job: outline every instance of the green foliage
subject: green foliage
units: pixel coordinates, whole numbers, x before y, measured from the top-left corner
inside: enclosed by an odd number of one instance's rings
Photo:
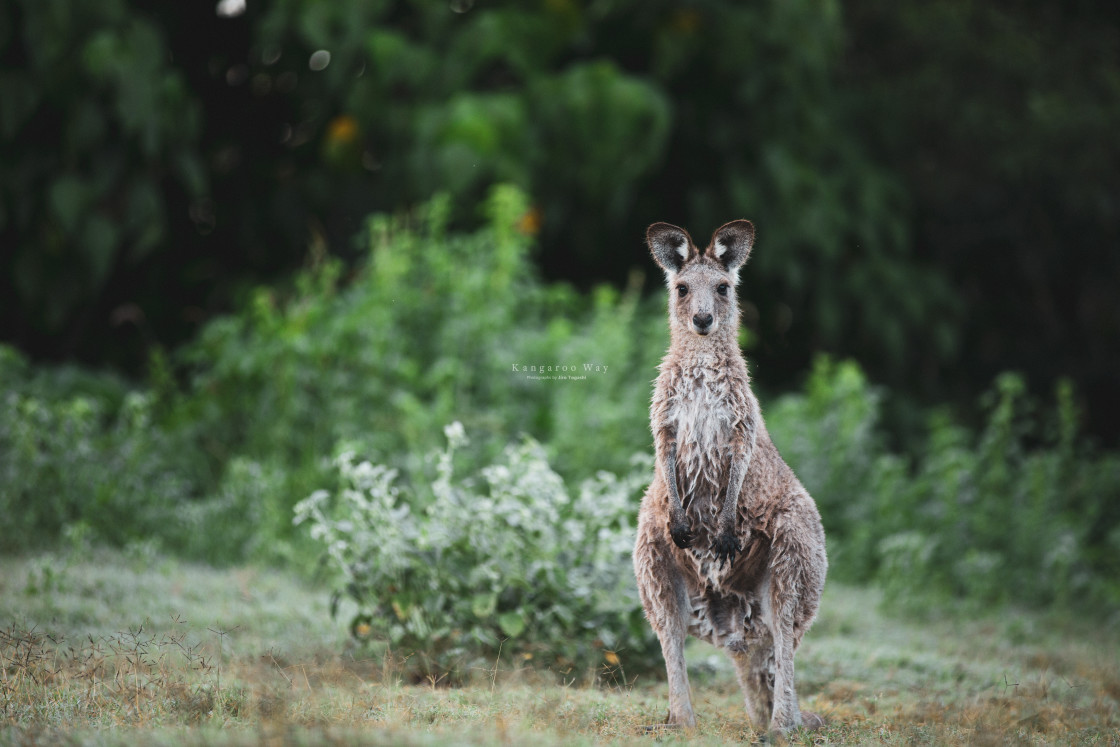
[[[847,579],[881,581],[892,600],[921,604],[940,598],[959,597],[986,604],[1012,601],[1038,606],[1058,605],[1106,611],[1120,603],[1120,515],[1116,510],[1120,479],[1120,458],[1115,453],[1093,454],[1080,440],[1069,382],[1059,385],[1053,412],[1042,412],[1026,395],[1025,381],[1017,374],[1003,374],[984,400],[988,423],[979,434],[970,433],[940,411],[930,415],[926,447],[911,460],[887,452],[876,429],[879,399],[853,362],[834,363],[823,357],[815,365],[806,396],[783,397],[768,413],[768,423],[778,446],[820,506],[828,534],[833,573]]]
[[[211,322],[195,342],[173,358],[152,356],[149,391],[131,391],[117,379],[87,375],[58,375],[49,383],[11,351],[4,365],[7,415],[0,431],[0,466],[13,476],[0,491],[24,524],[12,547],[43,542],[71,522],[88,521],[100,539],[122,544],[144,536],[157,536],[171,549],[217,562],[250,556],[282,558],[292,554],[291,508],[297,500],[332,481],[329,455],[352,449],[415,475],[426,469],[421,455],[436,447],[443,424],[459,419],[475,434],[469,455],[477,468],[490,462],[510,438],[525,432],[546,444],[560,473],[577,482],[603,469],[625,472],[631,454],[649,448],[648,423],[644,406],[654,366],[664,345],[664,313],[640,302],[637,283],[623,294],[604,287],[589,295],[539,282],[528,259],[532,239],[523,230],[530,208],[519,190],[495,188],[485,206],[486,226],[475,233],[448,233],[446,197],[404,216],[371,218],[366,233],[370,248],[367,266],[343,279],[339,261],[325,258],[298,276],[288,290],[259,288],[242,312]],[[180,388],[171,369],[179,365],[188,371],[188,385]],[[540,376],[526,369],[561,366],[572,370]]]
[[[484,668],[500,655],[556,668],[561,672],[594,668],[606,661],[636,670],[656,663],[657,643],[643,617],[629,560],[634,538],[635,505],[653,469],[649,458],[638,459],[623,479],[605,472],[583,482],[574,495],[548,464],[543,447],[531,440],[505,447],[500,459],[466,480],[454,474],[454,450],[468,443],[462,424],[447,426],[448,447],[434,456],[434,480],[397,487],[397,471],[343,454],[336,461],[343,488],[336,497],[321,489],[296,506],[296,523],[309,522],[311,536],[321,542],[347,597],[358,604],[351,631],[377,648],[389,647],[400,657],[413,657],[410,670],[430,676],[448,674],[461,679],[473,668]]]
[[[0,53],[18,65],[0,74],[0,158],[6,166],[0,173],[0,235],[13,251],[5,252],[4,269],[21,312],[40,334],[59,335],[99,298],[113,278],[168,242],[168,219],[164,191],[169,185],[195,198],[206,188],[196,143],[200,127],[198,107],[181,73],[169,62],[166,41],[160,27],[121,0],[76,5],[68,0],[7,0],[0,9]]]
[[[494,181],[511,181],[531,195],[542,211],[541,238],[548,266],[584,277],[621,276],[646,259],[638,238],[650,221],[667,219],[707,231],[748,210],[761,219],[765,245],[743,279],[753,307],[749,324],[770,345],[795,346],[806,359],[805,345],[851,346],[884,369],[903,370],[918,351],[943,359],[955,350],[960,319],[941,271],[914,260],[909,242],[910,207],[904,187],[892,173],[870,157],[859,129],[850,126],[853,93],[838,85],[844,61],[845,21],[839,3],[783,0],[747,4],[722,0],[685,8],[670,3],[629,0],[591,7],[569,2],[476,6],[459,15],[433,3],[383,4],[346,0],[327,4],[293,0],[270,7],[261,24],[260,42],[274,49],[296,50],[301,63],[313,49],[331,50],[333,62],[319,75],[301,79],[312,102],[304,121],[336,153],[342,131],[360,143],[376,167],[370,188],[390,204],[414,201],[441,190],[451,192],[457,205],[472,205]],[[354,169],[362,156],[358,147],[349,155]]]
[[[51,391],[53,385],[34,381],[26,363],[13,351],[5,347],[0,369],[0,383],[3,393],[0,409],[0,511],[5,517],[5,549],[21,550],[58,534],[61,527],[97,516],[98,528],[117,541],[150,528],[151,515],[160,501],[151,499],[168,489],[174,475],[163,474],[161,460],[144,458],[158,452],[158,436],[150,440],[143,427],[148,405],[143,394],[128,395],[118,381],[90,376],[76,382],[67,376],[57,377],[87,390],[83,395]],[[108,413],[105,400],[104,393],[122,403],[116,413]]]
[[[512,182],[532,197],[542,265],[551,276],[620,282],[634,266],[648,266],[639,236],[650,221],[668,219],[701,232],[744,213],[759,222],[760,248],[744,278],[747,316],[761,377],[770,387],[802,374],[816,350],[855,356],[875,380],[928,401],[968,397],[1007,367],[1025,370],[1038,388],[1072,375],[1084,397],[1104,404],[1085,410],[1092,431],[1114,440],[1116,341],[1120,173],[1115,9],[1111,4],[979,3],[956,0],[909,4],[824,0],[714,0],[685,4],[646,0],[457,3],[373,0],[275,0],[232,19],[215,15],[213,3],[44,0],[0,0],[0,294],[0,336],[37,355],[144,366],[155,341],[171,346],[194,336],[202,321],[235,305],[246,287],[295,268],[311,243],[325,244],[353,270],[366,254],[350,245],[357,217],[373,209],[391,213],[445,193],[448,226],[478,227],[473,209],[493,182]]]
[[[271,534],[259,518],[268,502],[260,500],[263,493],[274,497],[277,481],[256,465],[236,458],[223,466],[226,476],[219,490],[213,491],[212,466],[190,438],[188,430],[169,427],[162,419],[153,392],[131,389],[115,377],[68,369],[54,371],[32,369],[14,350],[0,346],[0,512],[6,518],[0,545],[6,553],[52,545],[63,537],[81,537],[123,547],[153,543],[167,550],[223,563],[244,558]]]
[[[324,456],[352,449],[412,473],[422,468],[421,455],[434,448],[443,424],[458,419],[475,435],[473,454],[479,467],[494,456],[510,436],[525,431],[547,444],[559,468],[568,478],[583,479],[601,469],[624,470],[630,454],[648,447],[647,415],[640,403],[648,399],[649,378],[664,343],[662,311],[650,312],[640,303],[637,286],[622,294],[605,288],[585,297],[563,286],[546,286],[537,280],[528,258],[530,239],[520,228],[530,210],[521,192],[503,187],[494,190],[486,204],[487,226],[472,234],[450,234],[444,229],[449,203],[442,197],[406,216],[372,218],[367,229],[371,255],[365,268],[342,283],[339,263],[328,259],[299,276],[289,295],[260,288],[245,312],[211,323],[182,357],[193,368],[193,394],[172,398],[169,417],[196,432],[200,446],[220,464],[232,453],[276,468],[282,503],[273,515],[286,517],[295,499],[325,484]],[[527,368],[567,366],[566,379],[533,378]]]
[[[337,496],[356,489],[351,474],[331,466],[345,452],[399,474],[399,511],[407,506],[415,522],[433,521],[427,509],[448,494],[496,501],[495,466],[548,469],[554,497],[602,472],[631,476],[631,454],[651,452],[646,405],[656,364],[667,343],[663,305],[642,300],[638,276],[622,291],[603,286],[586,294],[538,279],[530,261],[535,214],[523,192],[506,185],[492,190],[481,211],[485,223],[475,231],[450,230],[450,199],[438,198],[407,214],[371,218],[363,235],[368,248],[364,265],[348,273],[336,259],[321,255],[286,288],[259,288],[240,312],[211,322],[193,344],[171,356],[153,355],[147,388],[133,388],[113,376],[33,367],[11,349],[0,347],[0,506],[4,550],[20,550],[57,541],[66,531],[117,545],[152,543],[192,558],[229,562],[250,558],[300,562],[320,547],[290,523],[294,505],[318,489]],[[1102,609],[1118,601],[1120,457],[1090,450],[1082,437],[1071,385],[1059,386],[1056,408],[1042,409],[1027,396],[1023,377],[1004,374],[983,404],[987,424],[974,434],[943,409],[928,414],[924,443],[907,456],[890,451],[879,423],[882,399],[856,364],[818,359],[804,393],[784,396],[766,407],[767,423],[777,444],[822,509],[835,576],[884,582],[894,598],[960,596],[988,603],[1011,601]],[[460,421],[473,438],[454,453],[461,480],[441,476],[429,460],[445,424]],[[505,448],[523,435],[533,438],[532,456]],[[509,558],[521,541],[495,524]],[[540,552],[559,552],[560,536],[548,535]],[[511,614],[528,603],[518,596],[500,611]],[[606,483],[590,489],[593,496],[617,494]],[[352,547],[367,555],[374,541],[367,537]],[[361,601],[374,613],[368,589]]]

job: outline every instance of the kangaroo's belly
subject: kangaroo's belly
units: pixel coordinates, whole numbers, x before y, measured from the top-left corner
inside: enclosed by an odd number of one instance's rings
[[[695,590],[689,595],[689,612],[688,633],[714,645],[744,652],[749,642],[769,633],[772,621],[768,600],[770,592],[770,577],[768,573],[734,589],[719,590],[710,588]]]

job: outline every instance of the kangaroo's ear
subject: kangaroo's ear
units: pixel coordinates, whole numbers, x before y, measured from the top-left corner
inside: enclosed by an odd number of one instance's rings
[[[696,257],[698,253],[688,233],[683,229],[667,223],[660,222],[652,224],[647,230],[646,235],[647,243],[655,260],[662,269],[669,273],[677,273],[686,262]]]
[[[706,251],[708,255],[719,262],[730,272],[734,272],[746,262],[753,246],[755,234],[754,225],[749,220],[740,219],[725,224],[714,232],[711,242]]]

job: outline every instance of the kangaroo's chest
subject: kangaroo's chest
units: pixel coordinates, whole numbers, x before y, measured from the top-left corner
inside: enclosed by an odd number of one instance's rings
[[[686,370],[677,380],[680,385],[673,391],[667,415],[674,428],[677,447],[676,477],[683,504],[692,519],[707,524],[718,511],[720,497],[726,486],[729,468],[729,446],[736,417],[728,382],[713,369]]]
[[[675,393],[669,412],[669,419],[675,427],[678,447],[707,453],[724,448],[730,439],[736,416],[731,401],[731,393],[726,383],[717,379],[700,378],[689,386],[683,386]]]

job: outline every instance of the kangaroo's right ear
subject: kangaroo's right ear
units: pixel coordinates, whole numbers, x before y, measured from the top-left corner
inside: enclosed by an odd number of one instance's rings
[[[655,260],[662,269],[668,273],[677,273],[686,262],[696,257],[698,252],[689,235],[684,229],[664,222],[653,223],[647,230],[646,235],[647,243]]]

